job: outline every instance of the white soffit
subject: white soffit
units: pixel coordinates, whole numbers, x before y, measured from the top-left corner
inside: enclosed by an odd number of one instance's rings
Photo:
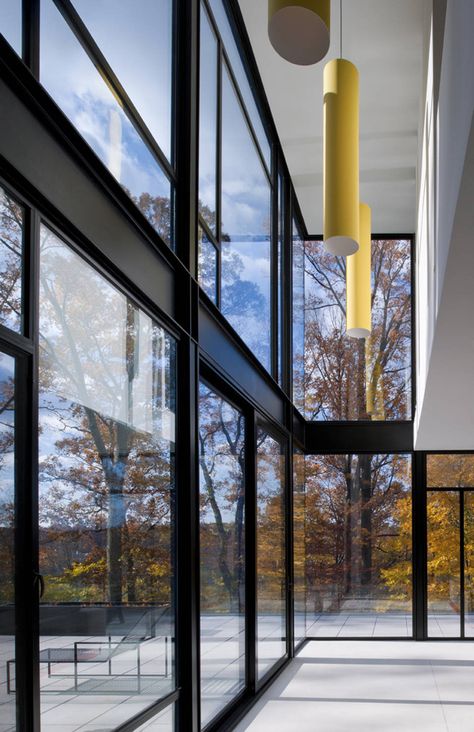
[[[343,0],[343,55],[358,67],[360,74],[360,165],[361,199],[372,207],[373,232],[382,233],[409,233],[415,230],[417,146],[422,86],[424,0]],[[312,234],[322,234],[322,169],[323,67],[328,60],[339,56],[339,1],[331,0],[331,46],[325,59],[312,67],[299,67],[285,61],[272,49],[267,32],[267,0],[239,0],[241,9],[308,232]]]

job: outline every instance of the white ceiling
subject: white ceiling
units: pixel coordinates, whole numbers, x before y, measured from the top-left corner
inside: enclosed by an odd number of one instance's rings
[[[406,233],[415,231],[417,142],[422,92],[423,22],[425,0],[343,0],[343,55],[358,67],[360,74],[360,169],[361,199],[372,207],[373,232],[381,233]],[[285,62],[272,48],[267,35],[267,0],[239,0],[241,9],[308,231],[312,234],[322,234],[322,80],[324,63],[339,55],[339,0],[332,0],[331,15],[331,46],[325,59],[315,66],[301,67]]]

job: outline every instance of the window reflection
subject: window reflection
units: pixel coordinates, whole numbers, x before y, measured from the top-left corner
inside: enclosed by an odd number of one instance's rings
[[[474,487],[474,454],[464,454],[427,454],[427,483],[428,487],[453,488]]]
[[[0,699],[1,721],[5,728],[12,731],[16,729],[16,702],[15,625],[15,467],[15,362],[13,358],[0,352],[0,660]]]
[[[22,54],[22,0],[3,0],[0,4],[0,32],[6,39],[19,56]]]
[[[411,456],[401,455],[348,455],[306,456],[306,558],[308,635],[313,637],[376,636],[412,636],[412,559]]]
[[[172,0],[109,0],[94,2],[87,0],[73,0],[73,4],[150,131],[169,160],[171,159],[172,54]]]
[[[41,632],[40,659],[42,704],[50,722],[64,725],[68,699],[80,697],[73,720],[77,727],[93,722],[111,730],[174,688],[173,532],[174,520],[174,341],[149,317],[43,226],[41,235],[40,302],[40,467],[40,566],[46,582],[41,607]],[[117,694],[126,698],[118,710]],[[100,695],[99,710],[93,699]]]
[[[231,27],[223,0],[209,0],[213,15],[215,19],[227,53],[229,57],[230,63],[252,123],[257,139],[268,169],[271,170],[271,149],[269,141],[263,125],[261,116],[258,109],[241,56],[240,52]]]
[[[198,277],[200,286],[212,301],[217,305],[217,286],[218,270],[217,261],[218,261],[216,248],[200,226],[198,237]]]
[[[293,279],[292,306],[293,340],[292,358],[293,368],[293,403],[303,414],[305,406],[305,385],[304,381],[305,371],[305,254],[304,242],[299,232],[296,222],[293,222],[292,231],[292,261]]]
[[[328,254],[320,241],[306,241],[305,246],[305,369],[306,389],[305,398],[307,418],[313,420],[401,420],[411,419],[411,242],[407,240],[372,240],[372,335],[366,340],[347,337],[345,330],[345,260]]]
[[[306,638],[306,547],[305,526],[306,506],[305,483],[305,456],[298,451],[293,454],[293,526],[294,586],[294,627],[295,645]]]
[[[171,187],[170,182],[126,115],[113,94],[92,63],[82,47],[51,0],[44,0],[41,5],[41,82],[74,125],[165,241],[170,244],[172,236]]]
[[[271,244],[270,240],[271,202],[271,189],[251,137],[233,86],[228,74],[224,69],[223,80],[222,182],[222,263],[221,308],[224,315],[265,367],[270,371],[271,302],[270,273]]]
[[[260,680],[286,652],[286,612],[285,587],[286,571],[285,548],[285,461],[284,445],[260,428],[257,433],[257,629],[257,675]]]
[[[24,209],[0,187],[0,323],[5,326],[17,332],[21,332],[22,320],[22,266]]]
[[[201,586],[201,724],[205,725],[242,690],[245,684],[245,434],[244,415],[205,385],[201,383],[199,397],[200,530]]]
[[[200,52],[200,110],[199,133],[199,213],[207,224],[212,234],[217,235],[216,228],[216,209],[217,195],[216,182],[217,160],[217,93],[218,65],[217,40],[213,31],[205,8],[201,5]]]

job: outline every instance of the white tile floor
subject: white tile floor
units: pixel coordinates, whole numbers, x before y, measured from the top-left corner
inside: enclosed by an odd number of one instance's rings
[[[373,613],[342,612],[332,614],[326,613],[307,617],[307,637],[314,637],[363,637],[369,638],[382,637],[409,637],[413,635],[411,613]]]
[[[249,714],[236,728],[236,732],[288,732],[297,726],[298,732],[382,732],[474,732],[474,645],[469,642],[360,641],[312,641],[305,646],[294,661],[281,675]]]

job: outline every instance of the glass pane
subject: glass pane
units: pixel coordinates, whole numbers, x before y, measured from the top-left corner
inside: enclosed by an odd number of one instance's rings
[[[0,715],[1,719],[0,728],[10,731],[16,730],[15,661],[15,557],[14,549],[15,533],[15,436],[14,432],[15,420],[15,360],[6,354],[0,354]]]
[[[465,585],[464,589],[465,605],[465,636],[470,638],[474,637],[474,492],[467,490],[464,494],[464,581]]]
[[[369,339],[354,339],[346,335],[345,302],[346,283],[345,260],[327,253],[321,241],[306,241],[305,246],[305,369],[306,389],[305,398],[307,419],[314,420],[405,420],[411,417],[411,242],[407,240],[372,240],[372,333]]]
[[[222,180],[222,271],[221,310],[230,323],[265,367],[270,371],[271,297],[270,279],[271,263],[270,223],[271,219],[271,189],[252,140],[228,73],[224,69],[223,78]]]
[[[79,727],[89,724],[112,730],[174,689],[174,561],[173,556],[175,431],[175,342],[146,314],[43,226],[41,232],[40,275],[39,505],[40,567],[46,583],[41,606],[40,673],[43,723]]]
[[[0,32],[6,39],[19,56],[22,52],[22,0],[2,0],[0,3]]]
[[[216,234],[216,211],[217,193],[216,182],[217,158],[217,41],[210,24],[206,10],[201,5],[200,54],[200,95],[199,160],[199,212],[213,234]]]
[[[474,454],[429,454],[427,457],[427,487],[453,488],[474,487]]]
[[[22,265],[23,241],[24,209],[0,187],[0,323],[5,326],[17,332],[21,332],[22,322]]]
[[[157,715],[156,717],[137,728],[135,732],[174,732],[175,728],[174,718],[175,720],[175,705],[172,704]]]
[[[407,455],[349,455],[306,456],[306,469],[307,635],[311,637],[389,637],[412,637],[412,548],[411,457]]]
[[[208,238],[201,227],[199,227],[198,254],[198,277],[199,285],[213,302],[217,305],[217,251],[214,245]]]
[[[293,532],[294,574],[294,625],[295,645],[300,642],[306,637],[306,569],[305,528],[305,458],[301,452],[295,452],[293,456]]]
[[[170,182],[124,112],[113,94],[94,66],[51,0],[44,0],[41,4],[41,82],[66,115],[165,241],[170,244],[172,233],[171,190]]]
[[[94,2],[87,0],[73,0],[74,5],[148,128],[169,160],[171,156],[172,55],[172,0],[111,0],[102,0]]]
[[[201,608],[201,725],[205,725],[245,687],[245,432],[244,415],[202,383],[199,396],[200,514]]]
[[[427,572],[428,576],[428,636],[432,638],[439,637],[460,637],[460,573],[461,569],[460,550],[460,495],[458,491],[435,491],[427,493],[427,512],[428,552]]]
[[[223,0],[210,0],[210,5],[227,53],[242,96],[253,126],[261,150],[269,170],[271,169],[271,149],[269,141],[263,125],[261,116],[258,110],[256,102],[241,57],[240,52],[230,25],[226,10],[224,6]]]
[[[293,333],[293,351],[292,355],[293,365],[293,403],[303,414],[305,406],[305,391],[304,376],[305,366],[304,362],[305,352],[305,317],[304,313],[305,299],[304,286],[305,246],[295,222],[293,222],[292,231],[292,252],[293,286],[292,309]]]
[[[279,208],[278,215],[277,261],[277,277],[278,299],[277,328],[277,381],[281,386],[283,385],[282,362],[282,350],[284,341],[283,336],[283,325],[284,321],[283,312],[283,286],[282,277],[284,250],[285,224],[284,184],[284,177],[279,173],[278,180],[278,204]]]
[[[286,612],[285,589],[286,568],[285,551],[285,458],[283,445],[260,428],[257,434],[257,616],[257,676],[260,680],[265,674],[286,652]]]

